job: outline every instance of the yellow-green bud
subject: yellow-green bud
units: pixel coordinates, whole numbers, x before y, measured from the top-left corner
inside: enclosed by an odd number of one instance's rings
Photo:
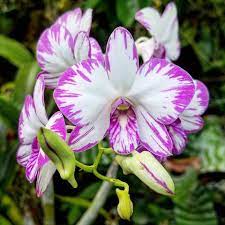
[[[165,195],[173,195],[175,190],[174,184],[172,179],[168,172],[165,169],[157,159],[148,151],[144,151],[140,153],[135,151],[132,155],[133,156],[122,156],[120,155],[116,156],[116,160],[121,167],[122,167],[124,174],[128,174],[131,173],[135,175],[144,183],[150,188],[159,193]]]
[[[119,205],[118,203],[117,210],[119,215],[122,219],[129,220],[133,213],[133,204],[130,198],[130,196],[127,190],[116,189],[116,191],[119,201]]]
[[[75,188],[78,186],[76,181],[74,177],[75,167],[75,156],[73,152],[69,146],[67,144],[59,135],[54,132],[50,130],[45,128],[41,128],[38,134],[38,141],[42,149],[45,153],[55,165],[62,179],[66,180]]]

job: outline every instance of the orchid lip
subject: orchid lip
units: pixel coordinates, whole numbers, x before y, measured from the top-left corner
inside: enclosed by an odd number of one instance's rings
[[[129,99],[122,97],[120,97],[116,99],[112,104],[112,114],[117,108],[117,110],[122,111],[127,111],[130,107],[134,106],[133,105]]]

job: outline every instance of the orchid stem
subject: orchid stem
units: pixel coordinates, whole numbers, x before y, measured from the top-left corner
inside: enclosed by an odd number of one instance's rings
[[[112,183],[104,182],[103,183],[100,188],[96,195],[87,211],[84,214],[80,220],[81,221],[78,221],[77,225],[86,225],[93,224],[93,223],[97,217],[100,209],[102,208],[106,201],[108,195],[110,191]],[[113,161],[107,172],[107,176],[111,177],[115,177],[117,173],[118,168],[118,164],[114,161]],[[110,224],[112,224],[111,222]]]
[[[102,157],[104,150],[102,147],[102,143],[100,142],[99,141],[98,148],[98,153],[95,161],[93,165],[95,171],[96,169],[97,171],[97,168]]]
[[[113,178],[103,175],[100,173],[99,173],[97,169],[103,154],[105,151],[106,149],[108,153],[110,150],[112,153],[112,149],[110,148],[105,148],[103,147],[101,141],[98,145],[98,153],[95,161],[93,165],[86,165],[76,160],[76,166],[85,171],[85,172],[92,173],[98,178],[104,181],[106,181],[113,184],[114,186],[118,187],[122,187],[127,191],[129,192],[129,185],[125,182],[122,181],[118,179]]]
[[[97,168],[98,166],[105,149],[102,145],[102,142],[99,142],[98,147],[98,154],[95,161],[93,165],[94,166],[93,170],[93,174],[100,179],[104,181],[106,181],[112,183],[113,183],[114,186],[122,187],[126,190],[129,191],[129,185],[126,183],[118,179],[109,177],[107,176],[105,176],[101,174],[97,171]]]
[[[92,173],[93,171],[93,165],[86,165],[82,163],[77,160],[75,160],[75,162],[76,166],[85,171],[85,172]]]

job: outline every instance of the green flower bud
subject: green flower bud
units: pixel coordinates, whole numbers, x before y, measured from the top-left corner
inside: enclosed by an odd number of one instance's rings
[[[133,213],[133,204],[130,198],[130,196],[127,190],[116,189],[116,191],[119,201],[119,205],[118,203],[117,210],[119,215],[122,219],[129,220]]]
[[[173,181],[169,174],[157,159],[148,151],[144,151],[140,153],[135,151],[132,155],[133,156],[122,156],[120,155],[116,156],[116,160],[123,170],[124,174],[128,174],[131,173],[135,175],[144,183],[150,188],[159,193],[165,195],[173,195],[175,189]]]
[[[75,167],[75,156],[73,152],[69,146],[67,144],[59,135],[54,132],[50,130],[45,128],[41,128],[38,134],[38,141],[42,149],[45,153],[52,161],[55,165],[62,179],[66,180],[75,188],[78,186],[76,181],[74,177]]]

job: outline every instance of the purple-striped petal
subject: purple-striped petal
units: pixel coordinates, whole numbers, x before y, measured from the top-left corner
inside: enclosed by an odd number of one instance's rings
[[[138,104],[142,105],[153,118],[157,121],[165,125],[170,124],[175,121],[178,117],[184,110],[190,102],[194,94],[194,84],[192,79],[190,75],[185,71],[179,67],[163,59],[152,59],[145,63],[139,70],[134,83],[132,87],[127,96],[134,104],[138,105]]]
[[[136,72],[138,68],[138,63],[139,65],[137,50],[132,36],[129,31],[122,27],[118,27],[111,34],[107,44],[106,51],[106,67],[109,72],[109,76],[110,80],[114,86],[121,94],[125,94],[131,87],[135,78]]]
[[[159,24],[160,19],[160,15],[158,11],[155,9],[151,7],[147,7],[138,11],[135,16],[135,19],[145,27],[151,34],[153,36],[157,35],[160,29]]]
[[[148,150],[155,155],[157,155],[161,157],[165,157],[170,155],[172,154],[171,149],[172,151],[172,142],[170,137],[165,126],[161,124],[154,120],[154,118],[142,107],[140,106],[135,108],[135,112],[137,120],[138,128],[141,144]]]
[[[40,121],[44,124],[46,124],[48,120],[47,115],[45,108],[44,97],[44,93],[45,87],[44,78],[43,76],[39,76],[37,80],[35,85],[33,94],[34,104],[36,112],[36,113]]]
[[[47,128],[53,131],[59,135],[62,139],[66,140],[66,126],[65,121],[61,112],[57,111],[59,112],[54,113],[51,117],[46,125],[46,129]]]
[[[48,161],[38,172],[37,176],[36,187],[36,192],[38,197],[41,197],[42,195],[45,191],[54,174],[56,170],[56,168],[52,161]]]
[[[31,96],[27,96],[25,100],[24,105],[21,112],[19,120],[18,133],[19,139],[21,144],[31,144],[36,136],[38,131],[43,125],[40,121],[36,113],[34,104],[33,100]]]
[[[96,39],[92,38],[89,38],[90,43],[91,47],[91,54],[90,58],[92,59],[96,59],[97,61],[101,62],[101,63],[104,67],[105,63],[104,55],[100,46]]]
[[[82,12],[80,8],[77,8],[73,10],[67,12],[62,15],[57,19],[56,24],[58,24],[64,27],[69,31],[74,39],[78,32],[83,31],[81,30],[80,29],[80,25],[82,16]],[[86,31],[86,30],[82,30],[84,31]]]
[[[37,138],[35,138],[32,144],[32,151],[27,164],[26,167],[26,177],[28,180],[28,181],[32,183],[35,179],[38,171],[40,167],[38,160],[40,151],[40,147],[38,143]]]
[[[58,86],[54,92],[54,98],[60,110],[73,124],[83,126],[87,124],[94,125],[93,123],[100,118],[103,120],[98,122],[109,124],[110,114],[110,106],[117,95],[116,92],[111,85],[108,78],[107,73],[101,64],[95,60],[89,59],[81,62],[68,69],[61,77],[59,81]]]
[[[85,151],[93,147],[100,141],[103,139],[109,126],[109,120],[104,120],[106,115],[102,114],[101,114],[96,121],[92,124],[87,125],[82,127],[76,126],[74,130],[71,132],[69,140],[69,144],[72,149],[76,152],[80,152]]]
[[[149,7],[143,9],[137,12],[135,17],[137,21],[138,21],[145,27],[158,43],[163,45],[165,47],[166,53],[165,51],[165,56],[171,60],[175,60],[179,57],[180,53],[180,46],[178,30],[179,29],[178,22],[176,5],[172,2],[171,1],[166,7],[161,17],[158,11],[153,8]]]
[[[45,86],[50,89],[55,89],[57,86],[59,78],[61,74],[62,73],[50,73],[45,71],[41,71],[37,76],[37,77],[42,76],[44,77]]]
[[[29,145],[20,145],[20,146],[17,151],[16,157],[18,164],[19,164],[24,167],[26,167],[27,164],[31,153],[32,148],[31,144],[27,144]]]
[[[168,129],[168,131],[173,142],[173,146],[172,153],[176,155],[180,154],[183,150],[185,147],[187,143],[187,135],[182,126],[179,119],[172,124],[167,127]]]
[[[178,29],[179,29],[177,14],[177,9],[175,3],[171,2],[166,7],[161,17],[160,22],[161,34],[157,37],[156,38],[160,43],[164,44],[166,51],[166,57],[172,60],[177,60],[180,54],[180,45]]]
[[[187,133],[193,133],[197,132],[203,128],[204,124],[204,122],[201,116],[193,116],[187,117],[189,116],[182,116],[184,115],[180,116],[181,123],[182,127],[185,131]]]
[[[207,87],[201,82],[197,80],[194,81],[195,85],[195,93],[190,103],[187,107],[182,114],[184,116],[189,116],[187,117],[194,116],[199,116],[203,114],[207,108],[208,107],[209,99],[209,93]]]
[[[133,151],[138,147],[139,138],[136,117],[133,110],[129,108],[129,109],[125,111],[121,111],[117,109],[116,109],[111,117],[109,131],[109,136],[110,144],[114,151],[115,151],[120,154],[129,154]]]
[[[76,35],[74,45],[74,55],[76,62],[80,62],[82,60],[87,59],[91,56],[90,55],[91,50],[90,43],[88,36],[86,32],[80,32]]]
[[[92,20],[92,14],[93,10],[91,9],[87,9],[83,15],[81,19],[80,26],[80,31],[84,31],[88,33],[89,34],[90,32]]]
[[[43,71],[49,72],[52,77],[55,78],[60,76],[60,73],[64,72],[66,69],[73,65],[75,61],[74,58],[73,53],[74,43],[73,39],[71,35],[64,27],[59,25],[60,24],[56,24],[51,27],[43,32],[38,42],[37,47],[37,59],[40,66]]]
[[[80,8],[76,8],[76,9],[69,11],[60,16],[56,22],[56,24],[58,24],[66,28],[71,34],[74,39],[78,32],[83,31],[88,33],[89,34],[91,28],[92,18],[92,9],[87,9],[83,15],[82,17],[82,12]]]

